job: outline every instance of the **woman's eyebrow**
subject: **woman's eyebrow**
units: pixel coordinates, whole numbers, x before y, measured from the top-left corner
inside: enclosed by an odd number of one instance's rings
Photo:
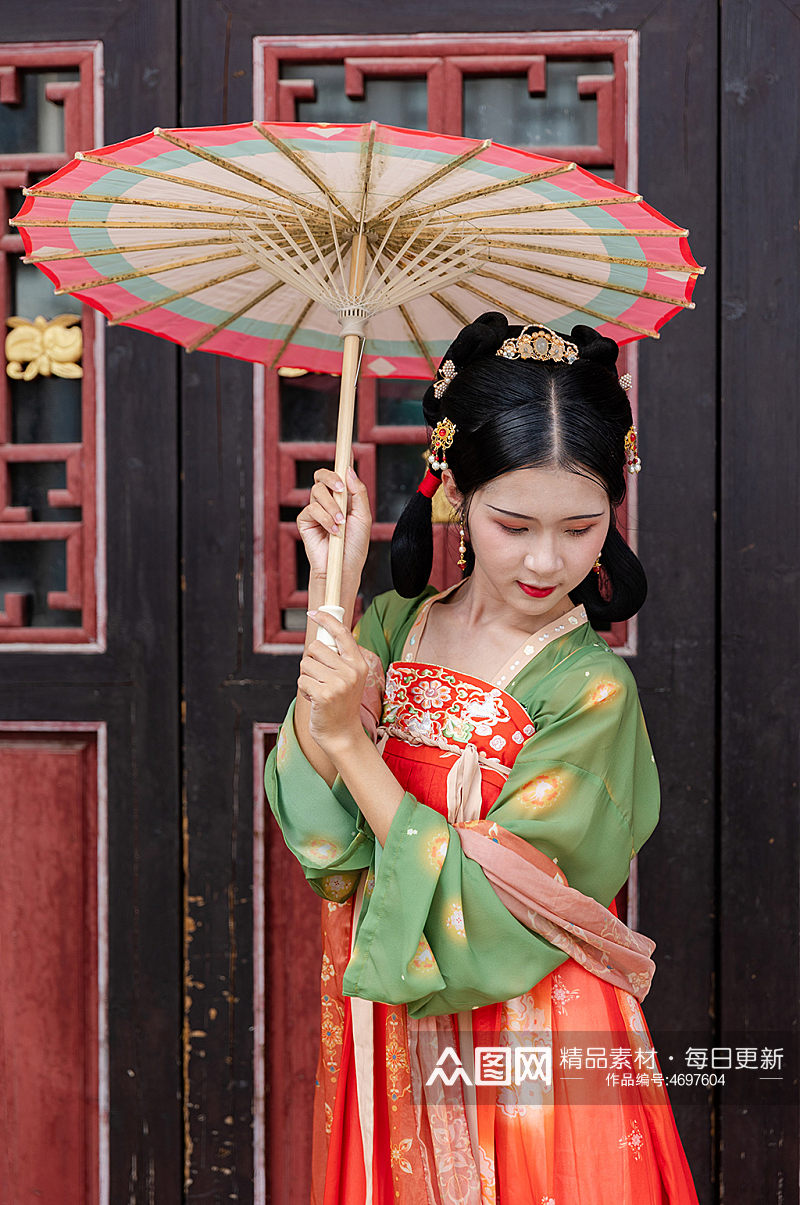
[[[533,517],[518,513],[509,511],[487,504],[489,508],[500,513],[508,516],[531,521]],[[570,516],[565,518],[561,521],[572,521],[597,517],[601,517],[604,512],[596,512],[598,513]]]

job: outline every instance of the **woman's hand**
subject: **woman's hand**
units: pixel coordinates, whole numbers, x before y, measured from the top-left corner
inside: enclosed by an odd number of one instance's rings
[[[329,540],[341,529],[341,516],[346,513],[342,592],[357,592],[369,546],[372,519],[366,487],[358,478],[352,467],[347,471],[345,484],[332,470],[321,468],[316,470],[309,503],[299,514],[296,522],[309,561],[312,577],[324,578],[327,565]]]
[[[300,663],[298,691],[310,704],[309,731],[314,740],[337,767],[341,756],[367,738],[360,720],[360,709],[368,668],[367,662],[348,628],[327,612],[310,612],[311,617],[334,637],[339,650],[331,649],[316,639],[308,646]]]

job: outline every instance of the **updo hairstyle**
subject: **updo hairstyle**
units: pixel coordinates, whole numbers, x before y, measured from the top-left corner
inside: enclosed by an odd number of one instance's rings
[[[611,504],[611,521],[600,558],[613,588],[608,602],[600,596],[596,573],[592,571],[569,594],[575,604],[584,603],[591,623],[601,626],[633,616],[646,600],[647,584],[643,567],[616,527],[615,511],[626,495],[624,438],[633,421],[629,400],[616,371],[618,344],[584,325],[574,326],[570,337],[580,353],[574,362],[502,358],[495,354],[506,339],[518,337],[523,327],[510,327],[504,315],[489,311],[461,330],[443,359],[453,361],[457,373],[438,400],[431,383],[422,399],[425,422],[431,430],[445,416],[457,426],[446,459],[465,504],[460,518],[468,533],[469,506],[476,490],[506,473],[529,467],[551,467],[589,475],[603,484]],[[394,587],[402,597],[417,597],[429,582],[433,555],[431,499],[416,491],[409,500],[395,528],[391,546],[391,564]],[[472,572],[476,558],[467,538],[465,576]]]

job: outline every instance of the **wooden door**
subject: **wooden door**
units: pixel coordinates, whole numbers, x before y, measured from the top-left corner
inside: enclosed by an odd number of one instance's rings
[[[177,119],[174,79],[176,13],[169,6],[100,0],[81,9],[44,0],[36,5],[5,5],[0,53],[0,279],[5,319],[18,318],[0,376],[0,800],[3,834],[0,844],[0,1080],[3,1102],[0,1143],[0,1200],[5,1205],[108,1205],[112,1202],[179,1202],[182,1193],[180,1021],[179,826],[180,758],[177,357],[174,348],[129,330],[106,331],[98,315],[70,298],[56,298],[44,274],[19,260],[23,242],[5,221],[21,207],[21,188],[47,176],[78,150]],[[26,344],[63,315],[67,361],[25,358]]]
[[[307,1200],[311,1103],[319,1039],[319,905],[280,842],[260,785],[265,758],[294,691],[306,598],[294,522],[316,462],[331,458],[336,382],[323,378],[281,378],[272,370],[198,356],[183,369],[187,866],[188,1056],[189,1200],[224,1191],[282,1204]],[[699,260],[714,267],[716,212],[705,203],[716,183],[715,69],[691,66],[699,49],[711,54],[717,38],[713,5],[685,3],[650,18],[642,4],[627,3],[603,20],[574,4],[536,6],[537,33],[515,4],[441,6],[434,15],[418,0],[389,9],[359,3],[331,11],[307,0],[270,11],[236,0],[223,10],[187,5],[184,26],[183,118],[190,126],[265,118],[337,122],[370,120],[486,136],[568,157],[642,191],[653,205],[690,226]],[[694,799],[714,797],[714,718],[703,697],[714,689],[714,534],[713,409],[698,412],[696,398],[715,387],[714,298],[700,284],[698,310],[665,328],[660,346],[639,347],[629,362],[638,379],[644,471],[630,514],[653,593],[640,620],[609,636],[633,662],[664,780],[663,822],[641,856],[628,902],[631,922],[654,936],[665,955],[646,1010],[651,1026],[708,1033],[713,950],[713,816]],[[422,473],[419,399],[425,384],[377,381],[360,388],[355,455],[371,489],[377,536],[365,574],[364,601],[390,585],[386,552],[392,522]],[[712,1200],[708,1099],[676,1101],[676,1112],[703,1199]],[[673,585],[677,551],[693,565],[692,596],[676,594]],[[673,117],[673,79],[685,77],[685,102],[697,116],[688,126]],[[433,580],[442,587],[451,571],[444,538]],[[681,489],[677,496],[669,468],[680,458]],[[686,942],[683,907],[694,916],[691,944]]]

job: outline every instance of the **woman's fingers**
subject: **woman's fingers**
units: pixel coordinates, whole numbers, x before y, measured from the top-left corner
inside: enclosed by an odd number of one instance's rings
[[[324,664],[338,664],[343,660],[360,671],[362,667],[366,667],[366,662],[357,643],[353,637],[349,628],[329,613],[321,610],[307,612],[310,617],[333,636],[339,650],[339,654],[316,640],[309,648],[309,653],[316,644],[320,645],[325,655]],[[334,661],[327,661],[328,656]]]

